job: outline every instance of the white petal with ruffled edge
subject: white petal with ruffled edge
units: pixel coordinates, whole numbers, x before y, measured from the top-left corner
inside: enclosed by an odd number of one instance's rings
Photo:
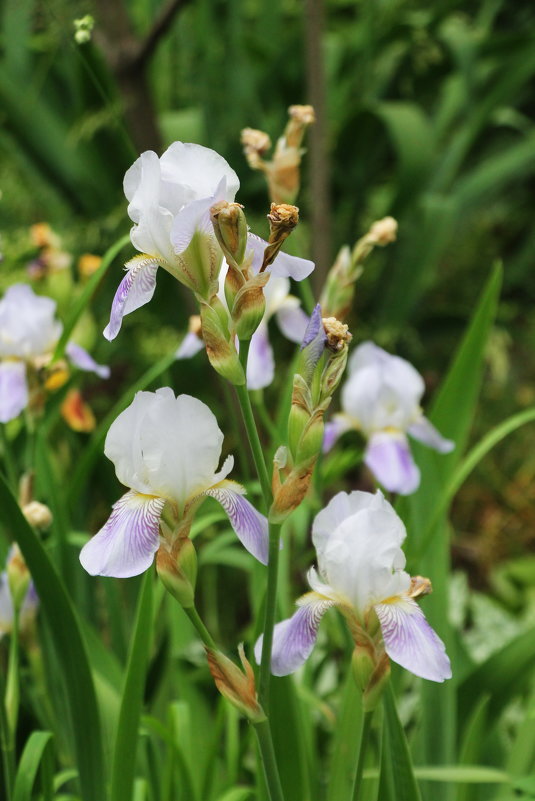
[[[442,641],[430,626],[418,604],[410,597],[402,597],[393,602],[378,604],[374,607],[380,622],[386,652],[391,659],[417,676],[440,683],[451,677],[451,666]]]
[[[431,448],[443,454],[451,452],[455,446],[454,442],[443,437],[440,433],[431,423],[426,417],[422,416],[419,420],[411,425],[408,429],[408,433],[415,439],[421,442]]]
[[[161,174],[164,187],[170,186],[175,192],[178,188],[184,197],[184,204],[200,198],[210,197],[225,178],[225,188],[223,197],[229,202],[233,201],[240,185],[238,176],[222,156],[212,149],[193,143],[173,142],[160,158]]]
[[[0,364],[0,423],[6,423],[15,418],[26,408],[29,398],[25,363],[21,361],[6,361]]]
[[[313,592],[298,599],[299,608],[292,617],[279,623],[274,627],[271,666],[271,673],[276,676],[284,676],[294,672],[304,663],[312,651],[316,641],[319,624],[325,612],[334,605],[333,601],[325,599]],[[254,651],[256,660],[260,665],[261,659],[263,638],[263,634],[257,641]]]
[[[315,267],[314,262],[287,254],[280,250],[274,261],[267,269],[274,276],[291,278],[297,281],[302,280],[312,273]],[[264,251],[268,244],[267,242],[257,235],[249,233],[247,239],[247,248],[253,253],[252,266],[253,272],[257,273],[262,265]]]
[[[174,218],[171,230],[170,237],[174,253],[178,255],[186,251],[192,240],[195,233],[198,232],[208,237],[214,241],[214,247],[218,247],[210,217],[210,209],[225,193],[225,184],[223,179],[215,195],[194,201],[185,206]]]
[[[379,432],[372,435],[368,443],[363,460],[376,478],[388,491],[406,495],[410,494],[418,488],[420,481],[420,472],[412,457],[407,439],[403,434],[384,432]]]
[[[123,578],[137,575],[145,571],[152,563],[159,544],[159,522],[161,513],[165,504],[165,499],[142,495],[131,490],[114,504],[112,514],[104,526],[83,548],[79,557],[82,565],[89,574]]]
[[[106,379],[110,377],[110,370],[109,366],[98,364],[86,350],[78,344],[71,341],[67,345],[65,351],[70,360],[75,366],[84,371],[93,372],[101,378]]]
[[[267,324],[263,321],[256,330],[251,338],[247,364],[247,386],[249,390],[255,390],[262,389],[270,385],[274,379],[275,365],[273,351],[269,341]]]
[[[146,255],[141,255],[135,257],[127,263],[127,272],[119,286],[113,300],[109,323],[104,330],[103,335],[110,341],[114,339],[120,331],[123,317],[144,305],[152,299],[156,286],[156,275],[158,267],[158,260]]]
[[[266,517],[258,512],[251,503],[243,497],[245,491],[242,486],[232,481],[223,481],[220,485],[207,490],[205,494],[214,498],[221,504],[228,516],[234,530],[244,547],[257,559],[263,564],[267,564],[268,560],[269,540],[268,522]]]
[[[128,213],[133,222],[138,223],[142,214],[150,208],[159,205],[161,175],[159,158],[154,151],[145,151],[126,172],[123,182],[124,193],[129,202]]]

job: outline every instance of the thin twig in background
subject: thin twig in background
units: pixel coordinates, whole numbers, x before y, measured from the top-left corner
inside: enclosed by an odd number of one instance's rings
[[[330,203],[329,164],[327,142],[326,109],[326,96],[322,44],[323,20],[323,0],[306,0],[305,23],[307,91],[307,100],[314,107],[316,120],[309,133],[309,173],[310,191],[312,200],[310,209],[311,225],[311,241],[312,257],[316,264],[316,269],[313,276],[315,289],[322,285],[331,261],[330,230]]]

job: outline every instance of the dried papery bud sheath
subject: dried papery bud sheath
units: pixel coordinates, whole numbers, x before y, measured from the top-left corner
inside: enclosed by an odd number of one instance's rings
[[[315,122],[315,113],[312,105],[293,105],[288,108],[289,120],[285,132],[285,138],[288,147],[300,147],[307,127]]]
[[[156,562],[158,575],[168,592],[185,608],[191,608],[194,604],[194,600],[197,571],[197,559],[194,545],[188,537],[179,537],[170,549],[162,544],[157,553]]]
[[[230,335],[227,322],[227,312],[217,297],[213,297],[211,303],[201,303],[201,316],[202,336],[206,346],[207,354],[211,364],[218,373],[235,385],[239,386],[245,384],[245,376],[233,339]]]
[[[239,669],[235,663],[218,650],[206,648],[207,657],[209,668],[217,688],[222,695],[253,723],[259,723],[267,718],[257,699],[253,669],[245,656],[243,645],[240,645],[238,649],[243,671]]]
[[[299,210],[296,206],[285,203],[272,203],[270,211],[267,216],[270,226],[270,231],[267,248],[265,249],[263,261],[260,272],[264,271],[275,259],[279,252],[285,240],[295,228],[299,221]]]
[[[433,590],[430,579],[422,576],[411,576],[411,582],[408,594],[410,597],[415,599],[424,595],[431,594]]]
[[[40,531],[44,531],[49,528],[52,523],[53,517],[50,509],[46,505],[34,500],[22,506],[22,510],[23,514],[27,521],[35,528]]]
[[[397,237],[398,223],[393,217],[386,217],[373,223],[368,232],[355,244],[352,254],[352,261],[355,268],[362,263],[376,246],[383,247],[395,241]]]
[[[244,128],[241,133],[241,142],[245,156],[249,165],[252,169],[265,169],[265,164],[261,158],[271,147],[271,140],[268,134],[260,130],[251,128]]]
[[[211,207],[210,216],[216,237],[228,263],[235,267],[239,267],[244,258],[247,242],[247,235],[248,231],[246,218],[241,204],[235,202],[231,203],[223,200]]]

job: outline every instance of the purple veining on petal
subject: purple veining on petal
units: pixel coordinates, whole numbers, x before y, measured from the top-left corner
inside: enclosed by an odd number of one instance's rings
[[[0,423],[5,423],[17,417],[23,410],[27,406],[29,398],[25,363],[21,361],[10,361],[9,360],[0,364]]]
[[[247,364],[247,386],[249,390],[262,389],[270,385],[273,380],[275,371],[275,365],[273,351],[269,341],[267,324],[261,323],[251,338]]]
[[[267,564],[268,560],[269,543],[268,522],[266,517],[258,512],[240,493],[223,484],[232,484],[232,482],[225,482],[220,486],[207,490],[205,494],[215,498],[222,506],[227,514],[235,532],[245,548],[263,564]]]
[[[391,659],[419,677],[438,682],[451,678],[451,666],[442,641],[429,624],[417,603],[408,596],[393,603],[378,604],[374,607],[380,622],[386,652]]]
[[[368,443],[364,458],[365,463],[380,483],[389,491],[407,495],[415,491],[420,484],[420,472],[413,460],[407,440],[404,435],[380,432],[372,435]]]
[[[443,454],[451,452],[455,446],[454,442],[443,437],[440,433],[431,423],[427,418],[422,416],[419,420],[411,425],[408,429],[408,433],[414,438],[431,448]]]
[[[313,592],[302,597],[300,607],[291,618],[279,623],[274,627],[271,666],[271,673],[276,676],[283,676],[294,672],[304,663],[312,651],[315,644],[319,625],[323,615],[335,602],[319,598]],[[260,636],[255,646],[255,656],[257,663],[261,662],[263,636]]]
[[[77,367],[82,370],[96,373],[100,378],[107,379],[110,375],[110,370],[109,366],[98,364],[88,352],[83,347],[72,341],[67,344],[65,351],[71,362]]]
[[[104,526],[81,550],[80,561],[85,570],[92,575],[111,576],[121,578],[135,576],[145,571],[152,563],[159,544],[159,522],[161,513],[165,504],[165,499],[143,495],[131,490],[123,496],[114,504],[112,514]]]
[[[149,302],[153,296],[156,285],[156,275],[158,267],[157,261],[150,257],[142,255],[133,258],[128,264],[127,273],[121,282],[113,299],[110,320],[103,333],[106,338],[110,341],[116,337],[121,327],[123,317]]]

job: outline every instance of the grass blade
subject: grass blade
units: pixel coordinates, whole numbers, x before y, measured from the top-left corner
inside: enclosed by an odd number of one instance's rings
[[[17,502],[0,475],[0,518],[5,528],[12,532],[19,546],[30,571],[41,603],[41,608],[47,619],[59,662],[62,666],[66,694],[72,719],[78,723],[73,727],[75,751],[79,770],[81,794],[84,801],[102,801],[106,798],[104,765],[100,722],[94,686],[87,654],[77,617],[63,584],[39,539],[22,514]]]
[[[152,632],[153,592],[153,571],[147,571],[144,577],[140,594],[132,643],[128,660],[112,766],[111,791],[111,801],[130,801],[133,791],[135,775],[138,732]]]
[[[16,776],[13,797],[13,801],[31,801],[32,797],[32,791],[44,754],[52,739],[51,732],[35,731],[30,736],[26,744],[20,760],[18,771]]]

